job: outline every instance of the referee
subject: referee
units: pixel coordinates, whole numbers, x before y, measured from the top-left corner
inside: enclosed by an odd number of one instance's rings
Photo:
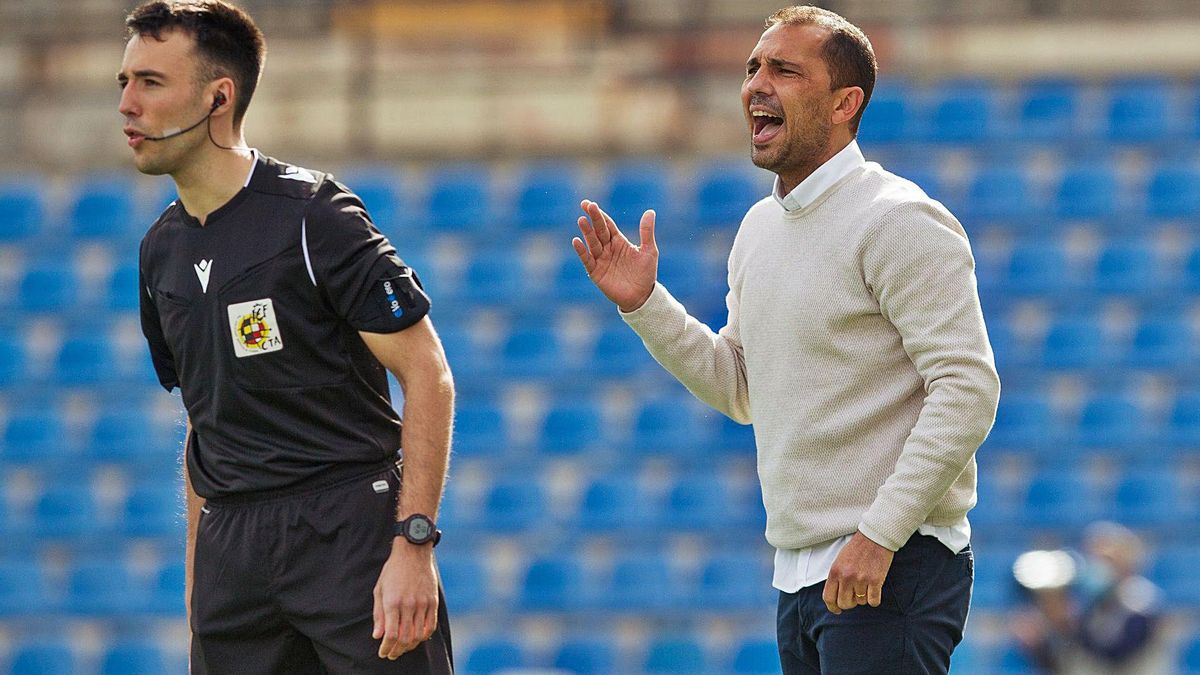
[[[266,44],[248,14],[219,0],[144,3],[126,18],[127,43],[119,76],[124,130],[139,172],[173,177],[179,196],[149,229],[140,247],[141,321],[159,380],[168,391],[180,387],[189,418],[184,464],[187,487],[187,607],[192,636],[191,673],[452,673],[451,639],[433,549],[440,537],[435,521],[447,469],[454,393],[450,369],[428,316],[429,302],[418,280],[372,223],[359,198],[327,174],[278,162],[245,146],[241,123],[261,72]],[[400,422],[390,403],[387,370],[395,374],[404,391],[403,456]]]

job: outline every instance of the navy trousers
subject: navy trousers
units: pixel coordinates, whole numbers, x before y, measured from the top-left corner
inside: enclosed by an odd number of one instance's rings
[[[780,592],[777,620],[778,643],[783,675],[834,674],[947,674],[951,653],[961,640],[968,613],[973,577],[973,556],[969,546],[956,555],[933,537],[915,534],[895,555],[882,590],[880,607],[859,606],[836,615],[829,611],[822,599],[824,582],[789,593]]]

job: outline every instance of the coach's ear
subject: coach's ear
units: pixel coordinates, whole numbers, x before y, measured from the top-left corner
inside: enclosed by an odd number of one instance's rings
[[[835,106],[832,113],[831,122],[835,125],[848,124],[853,120],[862,106],[864,98],[864,93],[861,87],[855,86],[848,86],[835,91]]]

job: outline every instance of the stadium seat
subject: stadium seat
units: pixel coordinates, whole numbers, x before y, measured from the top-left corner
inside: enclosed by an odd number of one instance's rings
[[[1019,242],[1013,247],[1001,288],[1012,294],[1056,297],[1072,293],[1077,287],[1072,275],[1067,254],[1061,244],[1052,240],[1034,239]]]
[[[697,411],[697,405],[691,398],[671,397],[643,402],[636,415],[633,428],[632,449],[636,454],[661,453],[696,458],[704,457],[713,447],[715,414],[706,411],[702,414]]]
[[[653,518],[653,506],[642,492],[631,475],[601,478],[593,482],[587,487],[580,505],[578,518],[579,526],[585,531],[634,530],[643,528],[648,514]]]
[[[757,446],[752,425],[739,423],[723,414],[717,414],[718,423],[715,441],[715,448],[723,453],[752,457],[755,455]]]
[[[509,335],[502,348],[502,371],[505,376],[512,378],[533,378],[560,377],[564,374],[565,364],[564,352],[554,328],[548,325],[519,327]]]
[[[1170,607],[1178,609],[1200,605],[1200,584],[1196,584],[1196,572],[1200,567],[1200,547],[1194,544],[1168,545],[1157,551],[1148,576],[1162,589],[1164,602]]]
[[[719,522],[725,526],[748,525],[753,521],[753,513],[746,504],[738,504],[719,474],[705,472],[701,474],[689,474],[678,479],[668,492],[663,514],[665,526],[670,529],[683,530],[707,530]]]
[[[781,671],[780,656],[777,641],[753,637],[749,637],[742,641],[737,647],[732,666],[732,672],[738,675],[779,675]]]
[[[994,672],[998,675],[1024,675],[1037,672],[1037,669],[1020,646],[1014,642],[1009,642],[1000,649]]]
[[[85,386],[111,383],[118,378],[119,373],[116,362],[116,352],[110,338],[102,331],[99,332],[80,332],[66,338],[56,359],[55,372],[56,383],[67,386]]]
[[[1177,396],[1171,408],[1165,440],[1170,445],[1180,449],[1194,450],[1200,448],[1200,391],[1186,391]]]
[[[1035,392],[1017,392],[1011,394],[1007,393],[1000,399],[994,424],[987,440],[989,447],[1011,450],[1033,450],[1055,445],[1061,437],[1061,430],[1056,427],[1053,411],[1049,397]]]
[[[585,604],[585,593],[589,590],[584,583],[584,575],[579,560],[572,556],[545,556],[534,559],[526,569],[520,589],[519,606],[521,610],[542,612],[549,611],[567,611],[575,609]]]
[[[1097,505],[1095,495],[1085,480],[1075,475],[1066,474],[1055,467],[1035,476],[1027,489],[1020,522],[1028,528],[1078,528],[1094,520],[1097,514]]]
[[[1019,138],[1032,141],[1057,141],[1070,140],[1078,131],[1076,127],[1076,118],[1080,93],[1078,83],[1070,80],[1041,80],[1027,83],[1021,92],[1016,133]]]
[[[178,462],[179,441],[169,430],[155,423],[149,406],[139,401],[122,401],[118,404],[107,406],[101,410],[92,427],[88,438],[86,454],[95,460],[132,464],[144,462],[165,464]]]
[[[159,569],[148,599],[148,607],[154,613],[167,616],[180,616],[185,611],[186,573],[185,563],[183,559],[168,561]]]
[[[77,196],[70,210],[71,231],[75,236],[92,239],[99,238],[119,238],[138,236],[143,232],[147,223],[141,223],[134,207],[135,184],[127,174],[91,177],[81,182],[76,188]]]
[[[103,523],[98,522],[98,509],[89,487],[84,483],[73,482],[68,484],[54,485],[47,488],[36,501],[34,508],[35,535],[49,539],[74,539],[82,542],[87,537],[101,538],[106,534]]]
[[[516,219],[518,228],[530,230],[541,230],[570,228],[580,213],[579,205],[581,193],[573,167],[559,164],[547,164],[532,167],[520,178],[516,202]]]
[[[1137,528],[1148,528],[1166,526],[1179,520],[1187,520],[1188,510],[1184,502],[1176,468],[1158,467],[1131,471],[1120,476],[1107,518]]]
[[[15,332],[11,333],[0,329],[0,387],[5,387],[24,379],[27,370],[25,342]]]
[[[491,531],[511,533],[528,529],[536,524],[547,520],[545,495],[541,486],[526,479],[497,481],[488,492],[485,501],[485,510],[486,528]]]
[[[146,611],[148,607],[148,598],[144,590],[138,585],[123,561],[97,558],[79,561],[70,572],[65,608],[72,613],[87,616],[127,616]]]
[[[115,267],[109,279],[106,294],[107,305],[108,309],[120,312],[135,311],[139,308],[140,294],[144,292],[140,287],[138,263],[136,259],[124,260]]]
[[[1147,189],[1147,210],[1150,215],[1157,218],[1195,218],[1200,216],[1200,169],[1193,167],[1184,167],[1169,165],[1158,168],[1152,176]]]
[[[670,197],[671,173],[668,167],[659,162],[623,162],[612,167],[609,172],[607,189],[599,203],[613,218],[620,227],[630,229],[630,234],[635,233],[641,217],[645,210],[652,209],[656,211],[657,222],[670,222],[674,216]]]
[[[696,224],[703,227],[719,227],[732,229],[739,225],[744,215],[752,205],[769,194],[769,185],[763,181],[762,187],[756,184],[753,175],[747,172],[743,163],[739,162],[735,165],[714,165],[701,170],[695,178],[696,196],[694,218]]]
[[[125,500],[121,530],[129,537],[158,537],[181,538],[185,532],[186,523],[184,515],[184,489],[181,482],[174,480],[151,480],[137,484]]]
[[[647,351],[640,337],[629,326],[615,321],[604,325],[592,347],[587,368],[589,374],[602,377],[624,377],[658,367]]]
[[[1060,316],[1051,325],[1044,339],[1042,351],[1042,364],[1049,369],[1083,369],[1109,366],[1112,362],[1109,346],[1106,341],[1103,326],[1099,320],[1094,317],[1082,316]]]
[[[1092,398],[1086,402],[1080,416],[1078,431],[1078,439],[1085,448],[1102,448],[1123,451],[1132,454],[1137,451],[1147,432],[1145,416],[1137,402],[1126,396],[1110,394],[1102,394]]]
[[[960,207],[960,217],[967,221],[1001,219],[1027,219],[1039,212],[1039,205],[1025,170],[1021,166],[1001,165],[986,165],[973,178],[969,185],[967,198]]]
[[[703,564],[698,591],[692,598],[692,606],[698,609],[706,608],[720,610],[769,610],[777,599],[772,587],[772,578],[769,568],[771,561],[770,555],[761,551],[717,554],[711,557]]]
[[[1093,285],[1101,293],[1112,294],[1152,296],[1161,289],[1157,276],[1157,268],[1155,252],[1148,243],[1137,241],[1117,241],[1110,243],[1101,251],[1094,268]]]
[[[611,640],[585,637],[564,640],[557,650],[552,667],[571,673],[582,675],[606,675],[617,672],[617,657]]]
[[[65,446],[66,430],[61,413],[54,407],[19,409],[10,414],[4,428],[3,441],[0,445],[0,459],[10,462],[52,462],[69,458],[69,449]]]
[[[1200,352],[1196,349],[1190,321],[1176,313],[1172,312],[1146,317],[1137,326],[1124,360],[1127,365],[1134,368],[1170,370],[1197,366],[1196,357]]]
[[[644,666],[645,673],[668,673],[686,675],[709,672],[709,667],[703,647],[697,640],[687,637],[660,637],[651,642],[647,650]]]
[[[1183,644],[1180,657],[1180,663],[1181,675],[1200,675],[1200,636],[1195,636]]]
[[[1137,143],[1164,140],[1169,130],[1170,92],[1166,82],[1155,79],[1138,79],[1109,83],[1110,98],[1108,110],[1108,138],[1118,143]]]
[[[100,675],[162,675],[170,672],[167,667],[167,661],[161,648],[151,642],[120,642],[111,646],[105,651],[101,663]]]
[[[8,675],[72,675],[82,672],[79,668],[80,661],[71,645],[65,640],[41,641],[15,645]]]
[[[526,666],[526,658],[522,647],[511,640],[501,637],[479,639],[470,650],[465,661],[465,674],[470,675],[486,675],[512,669],[518,669]]]
[[[342,182],[361,199],[373,223],[390,238],[399,235],[404,215],[409,211],[404,208],[400,187],[402,183],[400,177],[394,170],[384,167],[361,167],[350,170],[343,175],[335,175],[336,179]]]
[[[44,218],[44,195],[39,183],[32,181],[6,180],[0,183],[0,243],[27,239],[42,232]]]
[[[1018,601],[1020,590],[1013,576],[1012,566],[1016,559],[1025,549],[1019,546],[993,544],[973,546],[975,579],[972,594],[972,607],[994,611],[1011,608]]]
[[[449,231],[480,232],[499,229],[494,221],[496,216],[491,205],[491,178],[488,166],[471,164],[441,167],[430,174],[427,207],[430,226],[436,231]]]
[[[935,142],[954,143],[977,143],[993,139],[997,133],[993,116],[994,99],[993,84],[983,81],[957,81],[951,80],[939,84],[933,96],[928,139]]]
[[[494,587],[490,582],[485,566],[478,558],[468,555],[448,555],[439,557],[437,562],[440,579],[445,592],[447,607],[451,613],[476,611],[487,606],[491,600],[490,595],[495,592]]]
[[[675,607],[682,597],[686,597],[686,591],[676,580],[667,557],[661,553],[641,552],[623,554],[614,562],[611,579],[602,601],[614,610],[641,611],[665,609]]]
[[[724,290],[723,279],[721,275],[705,258],[701,251],[695,247],[678,247],[661,256],[659,260],[657,281],[663,285],[671,294],[686,305],[692,299],[699,295],[712,293],[720,289],[723,298]]]
[[[586,399],[577,399],[553,404],[541,425],[538,443],[541,452],[551,455],[575,454],[600,448],[605,439],[601,411],[597,403]]]
[[[29,265],[20,279],[17,291],[18,298],[17,307],[21,310],[31,313],[42,313],[61,312],[74,306],[78,299],[78,284],[69,259],[39,259]]]
[[[54,602],[40,562],[25,558],[18,558],[0,558],[0,620],[18,616],[35,616],[54,609]]]
[[[525,276],[519,256],[514,256],[511,252],[489,251],[479,251],[466,267],[462,290],[462,295],[470,302],[481,305],[494,306],[517,303],[522,298],[526,288]]]
[[[503,454],[511,450],[511,441],[503,409],[499,406],[486,401],[463,402],[456,406],[455,416],[453,449],[455,454],[467,457]]]
[[[1185,290],[1194,293],[1200,293],[1200,246],[1196,246],[1188,256],[1184,264],[1184,274],[1183,285]]]
[[[1119,187],[1114,169],[1105,162],[1070,166],[1060,178],[1055,193],[1054,213],[1062,219],[1092,219],[1113,217],[1120,205]]]
[[[911,122],[912,113],[911,108],[912,95],[904,82],[894,80],[886,81],[876,82],[869,104],[863,114],[858,134],[858,140],[868,149],[876,144],[893,143],[910,140],[914,133]]]

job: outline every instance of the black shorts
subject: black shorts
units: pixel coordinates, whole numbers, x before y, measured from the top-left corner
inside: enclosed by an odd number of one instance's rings
[[[201,513],[196,540],[191,620],[191,672],[195,675],[214,675],[226,673],[274,675],[401,673],[449,674],[453,672],[450,630],[444,598],[439,587],[438,628],[430,639],[394,661],[378,658],[379,640],[373,639],[373,587],[391,550],[399,476],[396,469],[385,467],[362,476],[308,492],[253,500],[211,500]]]

